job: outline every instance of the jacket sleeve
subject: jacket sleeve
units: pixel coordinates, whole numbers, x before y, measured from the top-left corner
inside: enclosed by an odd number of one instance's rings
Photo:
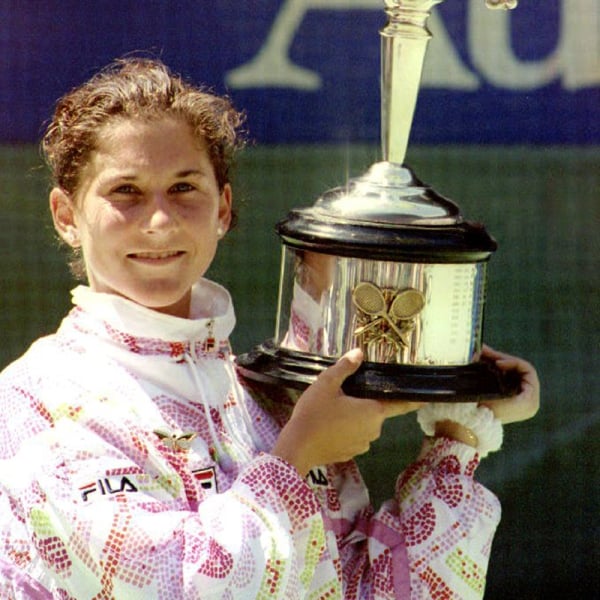
[[[374,513],[369,501],[368,493],[356,463],[352,462],[312,470],[309,480],[327,516],[328,529],[335,533],[345,600],[404,599],[421,600],[429,598],[443,598],[449,600],[475,600],[483,597],[491,545],[500,517],[500,505],[495,495],[473,478],[480,459],[475,449],[456,441],[440,438],[434,441],[427,439],[420,459],[409,466],[397,479],[395,497]],[[249,382],[254,398],[283,425],[293,408],[294,396],[291,391],[271,390],[267,394]],[[317,485],[326,480],[327,485]]]
[[[472,478],[480,459],[473,448],[457,442],[442,438],[429,443],[421,459],[409,466],[397,480],[395,498],[386,502],[376,513],[364,502],[355,502],[360,495],[359,476],[353,464],[347,464],[336,475],[340,506],[355,503],[353,515],[336,513],[340,552],[345,566],[344,585],[348,588],[344,598],[408,598],[413,599],[442,598],[450,600],[475,600],[483,597],[489,556],[493,537],[500,518],[500,506],[496,496]]]

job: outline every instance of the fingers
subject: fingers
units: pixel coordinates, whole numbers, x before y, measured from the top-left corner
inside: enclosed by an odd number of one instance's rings
[[[518,394],[509,398],[480,403],[492,410],[497,418],[505,424],[525,420],[534,416],[539,409],[540,399],[540,384],[536,370],[531,363],[521,358],[497,351],[484,344],[482,351],[482,358],[493,361],[497,368],[506,373],[512,371],[518,374],[520,379],[520,390]]]
[[[360,349],[356,348],[349,351],[339,358],[336,363],[321,373],[314,385],[325,386],[330,386],[334,390],[338,390],[341,386],[345,379],[357,371],[361,364],[363,359],[363,354]]]
[[[339,385],[349,376],[357,371],[361,364],[363,359],[363,354],[361,350],[357,348],[354,348],[343,355],[333,366],[330,371],[333,376],[339,378]]]
[[[322,384],[334,387],[337,391],[341,387],[345,379],[354,373],[361,365],[363,358],[363,354],[360,349],[356,348],[349,351],[340,358],[336,363],[321,374]],[[378,400],[362,398],[358,399],[351,396],[347,396],[348,400],[356,403],[356,408],[360,411],[365,411],[369,402],[372,406],[372,410],[381,415],[382,420],[392,417],[406,414],[417,410],[425,404],[421,402]]]
[[[535,367],[527,361],[521,358],[497,351],[492,349],[488,346],[484,345],[482,355],[485,358],[492,360],[499,369],[505,372],[514,371],[518,373],[521,377],[522,384],[526,384],[534,388],[539,388],[539,379]]]
[[[486,344],[482,344],[482,357],[489,360],[496,361],[500,359],[504,359],[517,358],[505,353],[504,353],[493,348]]]
[[[535,373],[535,368],[527,361],[519,357],[508,354],[494,349],[487,345],[483,344],[482,349],[482,358],[493,361],[501,370],[506,371],[515,370],[523,374],[532,372]]]

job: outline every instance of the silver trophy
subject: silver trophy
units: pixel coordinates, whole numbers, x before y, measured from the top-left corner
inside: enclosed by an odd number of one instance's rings
[[[509,395],[516,391],[517,382],[480,358],[488,260],[497,246],[483,225],[465,220],[457,205],[422,183],[404,163],[418,93],[426,49],[431,36],[426,23],[432,7],[443,0],[384,0],[387,23],[381,31],[381,126],[382,160],[372,165],[365,174],[323,194],[311,207],[294,209],[276,227],[283,244],[275,336],[237,359],[242,375],[254,380],[301,389],[311,383],[321,371],[354,346],[363,348],[365,360],[358,372],[344,383],[345,391],[359,397],[445,401],[475,401]],[[490,8],[513,8],[517,2],[487,1]]]

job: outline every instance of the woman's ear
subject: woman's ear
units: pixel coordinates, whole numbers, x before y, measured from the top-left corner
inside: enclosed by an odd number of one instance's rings
[[[231,185],[228,183],[223,186],[220,197],[218,219],[219,217],[219,228],[220,236],[225,234],[229,229],[232,219],[232,206],[233,198]]]
[[[75,249],[80,246],[79,234],[75,220],[73,202],[70,196],[62,189],[56,187],[51,190],[49,198],[50,209],[52,216],[55,228],[62,240]]]

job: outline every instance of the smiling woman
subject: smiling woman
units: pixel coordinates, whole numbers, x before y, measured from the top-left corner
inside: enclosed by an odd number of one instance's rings
[[[87,171],[97,169],[98,153],[103,154],[106,160],[113,159],[112,166],[125,179],[120,183],[134,183],[127,178],[135,177],[135,173],[127,173],[125,165],[117,161],[127,156],[112,156],[128,129],[137,127],[141,130],[131,136],[143,144],[143,129],[154,130],[158,121],[169,119],[173,128],[178,123],[184,133],[188,149],[202,150],[203,158],[195,155],[177,176],[184,178],[177,184],[188,183],[186,178],[195,172],[203,182],[208,178],[215,179],[220,194],[225,191],[235,153],[246,144],[242,130],[245,119],[244,114],[234,109],[227,98],[216,96],[186,82],[181,77],[171,74],[160,62],[142,59],[117,61],[65,96],[57,104],[54,117],[42,141],[42,148],[52,174],[55,188],[73,200],[82,195],[84,179],[100,175],[96,173],[90,175]],[[76,251],[71,265],[74,273],[81,279],[85,278],[86,269],[81,259],[81,251]],[[79,248],[74,236],[75,245],[61,234],[62,238],[72,247]],[[117,172],[103,172],[103,177],[114,177]],[[235,214],[231,213],[230,225],[235,225]],[[161,145],[160,137],[156,136],[157,150]],[[139,161],[134,167],[140,168],[143,164]],[[98,180],[97,185],[109,182]],[[197,164],[200,159],[204,164]]]
[[[419,413],[431,431],[419,460],[399,476],[395,497],[375,512],[354,459],[379,437],[384,419],[421,409],[418,403],[356,399],[343,393],[342,382],[359,367],[363,353],[352,349],[329,368],[294,403],[288,389],[250,389],[238,375],[228,339],[236,320],[228,291],[204,277],[222,237],[232,224],[232,193],[228,173],[243,118],[225,101],[186,84],[155,60],[120,61],[60,101],[43,145],[54,179],[49,205],[58,235],[77,252],[86,282],[72,292],[74,306],[55,333],[37,340],[26,353],[0,374],[0,598],[169,598],[320,598],[361,600],[438,597],[469,599],[482,598],[491,540],[500,516],[497,498],[472,477],[481,457],[498,446],[503,421],[530,417],[537,408],[538,384],[534,368],[524,361],[489,351],[499,368],[518,372],[522,393],[488,408],[471,405],[466,411]]]
[[[139,119],[106,123],[98,132],[98,141],[79,177],[78,187],[73,195],[58,187],[53,188],[50,197],[51,210],[56,228],[63,240],[72,247],[81,248],[85,261],[87,279],[92,290],[120,295],[144,306],[179,317],[188,317],[192,286],[204,275],[214,257],[219,239],[231,223],[231,186],[226,182],[220,189],[205,143],[196,139],[191,127],[179,117],[167,117],[149,122]]]

